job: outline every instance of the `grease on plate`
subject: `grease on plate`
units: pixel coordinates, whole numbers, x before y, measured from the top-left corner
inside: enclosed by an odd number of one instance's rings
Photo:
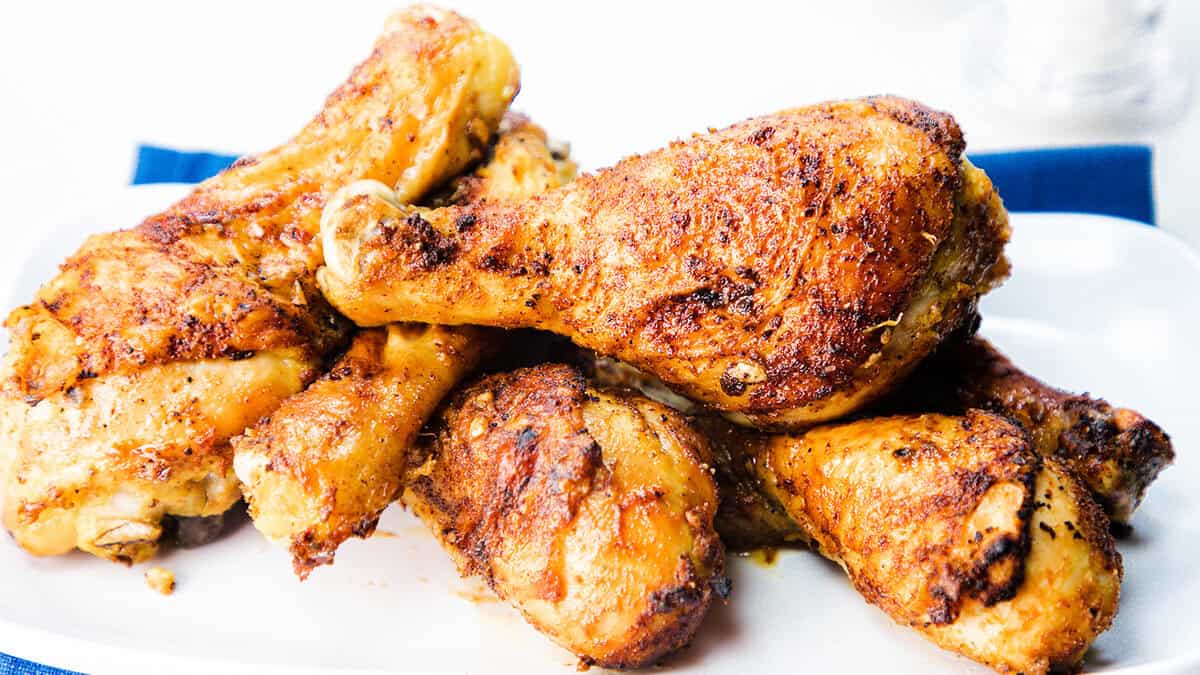
[[[778,548],[767,546],[748,551],[740,552],[738,555],[762,567],[772,567],[778,562]]]

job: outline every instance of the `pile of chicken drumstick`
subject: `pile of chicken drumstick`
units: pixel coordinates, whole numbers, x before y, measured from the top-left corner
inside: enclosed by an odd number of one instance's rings
[[[826,103],[754,118],[576,177],[574,163],[534,123],[507,110],[518,89],[518,69],[506,45],[453,12],[418,6],[395,13],[368,57],[297,136],[270,152],[248,156],[135,228],[90,237],[28,304],[11,312],[0,412],[3,524],[19,545],[37,556],[81,550],[125,564],[146,560],[167,535],[199,544],[221,529],[221,515],[243,498],[258,530],[290,551],[300,578],[333,559],[343,540],[371,535],[383,510],[398,499],[425,521],[464,575],[479,575],[535,627],[587,663],[624,669],[655,664],[691,640],[711,604],[730,595],[725,549],[804,543],[837,562],[866,600],[941,646],[1005,672],[1039,673],[1074,666],[1116,613],[1122,570],[1109,525],[1127,523],[1150,482],[1174,457],[1168,436],[1138,413],[1054,389],[1023,373],[976,333],[978,298],[1006,277],[1007,215],[989,179],[964,157],[964,137],[951,116],[894,96]]]

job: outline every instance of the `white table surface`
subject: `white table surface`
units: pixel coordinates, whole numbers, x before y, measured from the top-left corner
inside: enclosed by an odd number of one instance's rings
[[[967,2],[929,0],[901,3],[878,1],[671,3],[616,0],[600,3],[492,1],[445,2],[473,17],[510,44],[523,68],[523,90],[516,105],[570,142],[586,169],[604,166],[629,153],[658,147],[671,138],[805,102],[886,92],[905,94],[955,113],[968,135],[969,150],[1119,141],[1154,143],[1159,224],[1200,244],[1200,201],[1194,198],[1200,135],[1200,104],[1172,128],[1148,131],[1089,129],[1069,124],[1019,124],[988,106],[963,83]],[[0,196],[5,208],[0,234],[19,237],[26,230],[53,227],[66,202],[111,198],[115,187],[129,183],[137,142],[239,153],[264,149],[300,129],[330,91],[366,53],[384,18],[401,0],[312,3],[210,0],[184,3],[2,2],[0,8]],[[1177,2],[1171,9],[1170,32],[1182,58],[1200,65],[1200,20],[1199,2]]]

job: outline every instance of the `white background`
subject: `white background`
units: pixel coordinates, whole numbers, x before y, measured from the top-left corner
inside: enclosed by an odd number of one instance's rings
[[[510,44],[523,69],[523,90],[516,104],[569,142],[587,169],[606,165],[629,153],[656,148],[672,138],[753,115],[823,99],[889,92],[915,97],[955,113],[967,133],[970,150],[1125,140],[1149,141],[1155,144],[1159,222],[1194,242],[1200,242],[1200,202],[1194,196],[1200,135],[1200,105],[1173,128],[1146,133],[1092,129],[1073,123],[1025,123],[986,103],[964,84],[962,61],[971,47],[965,10],[976,3],[948,0],[874,1],[674,3],[638,2],[449,2]],[[74,3],[5,0],[0,5],[0,192],[5,214],[0,232],[9,236],[54,227],[63,213],[79,213],[78,203],[108,199],[130,179],[136,143],[142,140],[176,147],[244,153],[264,149],[290,136],[315,112],[326,94],[364,57],[386,14],[402,0],[312,3],[239,1]],[[1170,33],[1182,60],[1200,64],[1200,2],[1179,2],[1170,7]]]

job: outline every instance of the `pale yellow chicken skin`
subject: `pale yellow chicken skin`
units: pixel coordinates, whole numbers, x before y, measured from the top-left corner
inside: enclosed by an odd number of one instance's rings
[[[133,229],[90,237],[38,293],[35,303],[16,309],[6,321],[11,338],[0,399],[0,477],[3,481],[3,524],[24,549],[40,555],[61,554],[75,547],[115,561],[142,561],[155,552],[163,515],[194,516],[222,513],[239,499],[228,440],[312,381],[324,356],[345,342],[349,326],[330,309],[317,290],[312,274],[323,257],[318,233],[321,210],[335,191],[360,178],[376,179],[415,199],[478,160],[518,87],[518,71],[505,45],[455,13],[415,6],[393,16],[370,56],[328,100],[320,114],[292,140],[267,153],[244,158],[173,206]]]
[[[383,510],[399,497],[412,445],[420,429],[444,397],[488,355],[497,351],[502,341],[500,331],[478,328],[392,324],[383,329],[366,329],[356,334],[348,351],[316,383],[284,402],[274,414],[234,441],[234,466],[256,527],[271,540],[291,550],[296,573],[304,579],[316,565],[333,563],[336,548],[350,536],[369,537]],[[513,200],[537,194],[573,177],[573,163],[552,153],[544,131],[523,116],[507,115],[488,161],[471,174],[455,180],[438,200],[449,203]],[[338,198],[364,190],[387,189],[374,181],[364,181]]]
[[[718,502],[707,443],[675,411],[633,393],[598,389],[588,385],[578,371],[561,365],[545,365],[487,377],[458,393],[435,420],[436,435],[427,450],[426,463],[413,473],[404,501],[428,524],[464,573],[482,575],[497,594],[518,609],[539,630],[589,664],[618,668],[647,667],[690,641],[713,600],[728,594],[722,546],[712,525]]]
[[[322,226],[326,266],[318,274],[321,289],[337,308],[361,326],[400,320],[539,328],[565,335],[582,346],[620,358],[662,379],[677,391],[715,407],[742,423],[792,428],[845,415],[887,391],[969,315],[976,299],[1007,272],[1001,253],[1008,236],[1006,215],[987,177],[962,159],[963,136],[951,117],[907,100],[886,97],[815,105],[754,119],[639,156],[520,204],[493,204],[421,210],[387,194],[340,202],[327,209]]]
[[[18,402],[1,407],[6,445],[16,455],[3,460],[16,473],[6,486],[3,521],[18,543],[33,555],[59,555],[77,547],[98,556],[117,561],[139,561],[152,554],[162,533],[163,515],[210,516],[223,513],[240,498],[240,489],[220,445],[312,377],[304,360],[291,353],[263,352],[242,361],[208,360],[162,365],[134,374],[111,374],[31,406]],[[220,396],[198,396],[216,390]]]
[[[960,417],[933,414],[871,419],[819,427],[798,435],[765,435],[733,428],[712,418],[698,421],[713,441],[722,484],[724,523],[740,536],[763,536],[808,543],[842,566],[865,599],[883,609],[894,620],[919,631],[941,646],[1004,672],[1036,674],[1075,667],[1093,640],[1110,626],[1117,609],[1122,569],[1105,517],[1078,478],[1051,460],[1040,461],[1024,432],[1010,422],[979,410]],[[764,498],[757,508],[749,508],[737,498],[757,492]],[[766,515],[758,529],[738,523],[757,513]]]

